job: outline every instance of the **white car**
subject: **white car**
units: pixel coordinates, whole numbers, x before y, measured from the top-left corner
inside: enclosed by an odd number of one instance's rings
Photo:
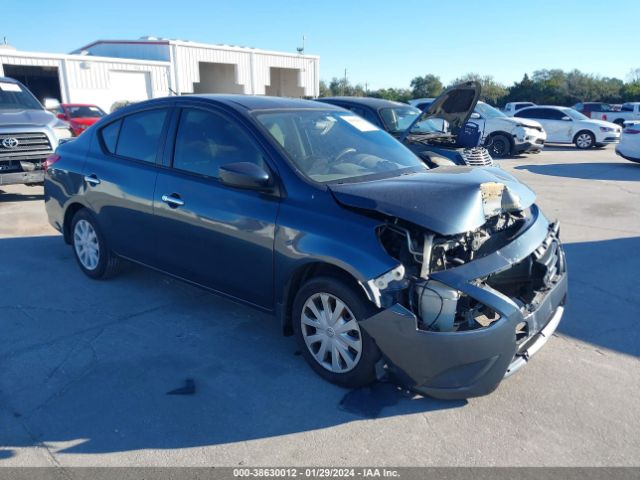
[[[571,108],[555,106],[537,106],[522,109],[514,114],[514,118],[531,119],[536,120],[542,124],[547,133],[547,141],[551,143],[573,144],[580,149],[588,149],[596,146],[600,147],[610,143],[619,143],[621,132],[620,126],[606,121],[590,119],[581,113]]]
[[[630,121],[625,122],[625,126],[621,136],[619,145],[616,148],[616,153],[620,156],[631,161],[640,163],[640,121]]]
[[[541,124],[535,121],[510,117],[499,110],[483,102],[478,102],[468,122],[477,124],[482,132],[482,138],[481,142],[489,151],[493,158],[502,158],[521,153],[539,153],[544,146],[547,136]],[[422,110],[428,108],[433,99],[423,98],[408,101],[410,104]]]
[[[511,116],[517,111],[523,108],[534,106],[536,106],[536,104],[531,102],[510,102],[505,105],[503,112],[507,115]]]

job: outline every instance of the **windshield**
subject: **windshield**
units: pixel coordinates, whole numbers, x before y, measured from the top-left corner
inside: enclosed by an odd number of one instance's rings
[[[70,118],[99,118],[105,116],[105,112],[96,106],[73,106],[67,106],[66,109]]]
[[[408,168],[426,170],[425,164],[409,150],[390,135],[356,115],[333,111],[298,110],[283,112],[258,114],[257,119],[265,128],[273,139],[284,149],[288,157],[305,176],[319,183],[326,183],[384,173],[392,174]]]
[[[573,109],[567,108],[568,109],[563,109],[562,112],[570,117],[574,120],[589,120],[589,117],[588,117],[581,113]]]
[[[423,113],[415,107],[405,107],[382,108],[380,112],[387,130],[392,133],[402,133],[407,130],[418,116]],[[432,133],[441,131],[433,121],[429,120],[421,120],[412,128],[412,132],[421,133]]]
[[[475,112],[481,115],[481,117],[489,119],[494,118],[503,117],[507,117],[504,113],[489,105],[485,103],[478,102],[475,108]]]
[[[0,81],[0,110],[42,110],[42,107],[35,97],[28,91],[18,84]]]

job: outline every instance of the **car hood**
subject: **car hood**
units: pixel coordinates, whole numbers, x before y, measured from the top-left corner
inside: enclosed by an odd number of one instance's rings
[[[0,110],[0,127],[11,126],[24,126],[45,127],[47,126],[52,127],[59,121],[56,117],[48,111],[42,110],[28,109],[30,110]]]
[[[542,125],[538,122],[534,120],[523,118],[517,117],[513,117],[513,120],[516,120],[517,123],[522,125],[528,127],[539,129],[542,129]]]
[[[399,218],[443,235],[452,235],[474,230],[483,225],[487,218],[486,210],[487,187],[504,185],[501,204],[505,205],[505,198],[518,201],[519,209],[525,209],[532,205],[535,200],[535,194],[527,187],[512,176],[497,167],[475,168],[459,167],[440,167],[430,171],[371,181],[329,185],[330,189],[339,204],[346,207],[378,212],[391,217]]]
[[[602,127],[615,128],[620,128],[620,126],[614,123],[606,121],[594,119],[587,119],[585,120],[581,120],[582,123],[594,126]]]
[[[451,133],[456,134],[464,125],[468,120],[473,112],[478,102],[481,90],[481,86],[479,82],[471,81],[453,86],[447,89],[431,103],[428,109],[424,111],[422,115],[418,116],[405,132],[403,137],[406,137],[412,129],[418,122],[430,119],[441,119],[448,122]]]

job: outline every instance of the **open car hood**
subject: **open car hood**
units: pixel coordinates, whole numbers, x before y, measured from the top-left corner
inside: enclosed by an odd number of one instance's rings
[[[428,109],[418,116],[404,133],[402,138],[408,136],[413,128],[418,122],[436,118],[445,120],[449,125],[449,129],[451,133],[456,134],[466,124],[474,110],[480,96],[481,90],[480,82],[470,81],[453,86],[447,89],[432,102]]]
[[[518,205],[518,209],[525,209],[532,205],[535,200],[535,194],[527,187],[512,176],[498,168],[442,167],[425,172],[372,181],[328,185],[331,191],[339,204],[356,209],[379,212],[387,216],[401,219],[443,235],[452,235],[475,230],[484,224],[489,216],[487,207],[495,208],[488,203],[500,192],[497,201],[498,211],[492,211],[491,215],[499,214],[502,207],[513,208],[514,203]]]

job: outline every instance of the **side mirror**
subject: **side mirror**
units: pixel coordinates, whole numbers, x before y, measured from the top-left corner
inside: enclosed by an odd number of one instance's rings
[[[475,112],[474,112],[470,115],[470,119],[480,119],[481,117],[479,113]]]
[[[223,184],[239,188],[259,190],[264,189],[269,187],[271,183],[271,176],[262,167],[250,162],[238,162],[223,165],[219,167],[219,177]]]
[[[57,108],[60,106],[60,102],[57,99],[53,98],[45,98],[44,101],[44,108],[48,110],[52,110]]]
[[[563,121],[572,121],[571,117],[567,116],[564,116],[560,119]]]

